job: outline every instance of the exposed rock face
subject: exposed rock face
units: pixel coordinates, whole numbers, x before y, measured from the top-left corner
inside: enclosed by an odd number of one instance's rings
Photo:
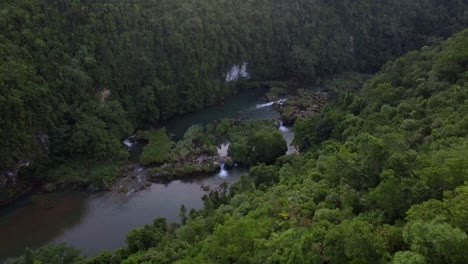
[[[249,78],[250,76],[250,75],[247,70],[247,65],[249,65],[245,62],[241,65],[243,66],[237,65],[233,65],[230,71],[226,74],[226,79],[225,77],[226,82],[229,82],[236,81],[240,78]]]
[[[124,193],[128,195],[134,192],[142,190],[147,188],[151,185],[147,179],[147,170],[140,165],[136,164],[132,164],[124,167],[123,172],[123,177],[119,178],[109,189],[112,191],[117,192]]]

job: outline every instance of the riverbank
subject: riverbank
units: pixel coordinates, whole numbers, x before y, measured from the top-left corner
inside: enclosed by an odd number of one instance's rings
[[[251,119],[268,120],[277,120],[277,127],[284,127],[285,123],[281,123],[281,118],[277,111],[284,113],[284,110],[278,102],[288,105],[297,98],[297,86],[283,82],[250,82],[241,84],[240,88],[235,89],[236,93],[227,98],[222,99],[216,104],[208,107],[201,111],[182,115],[170,121],[162,122],[162,126],[166,127],[173,140],[182,140],[185,133],[192,124],[201,124],[206,125],[210,122],[226,117],[241,120]],[[132,167],[138,167],[138,157],[130,157],[133,161],[124,161],[130,156],[126,148],[130,142],[125,141],[120,155],[115,160],[107,162],[97,162],[93,160],[70,160],[44,174],[47,177],[41,177],[37,184],[24,191],[9,195],[8,203],[12,202],[33,190],[40,192],[52,192],[67,189],[92,192],[101,191],[129,191],[147,188],[149,184],[145,176],[143,180],[137,177]],[[214,154],[217,144],[211,144],[211,150],[199,153],[186,160],[189,166],[178,163],[171,167],[166,167],[162,170],[151,168],[151,182],[168,182],[175,179],[186,178],[214,172],[220,169],[220,165]],[[243,104],[235,105],[239,101],[249,102],[250,107],[245,108]],[[277,87],[284,87],[284,93],[277,93]],[[272,92],[275,93],[276,99],[271,96]],[[281,100],[288,97],[290,100]],[[198,164],[201,159],[203,164]],[[4,201],[3,205],[8,204]]]
[[[229,170],[227,177],[218,177],[218,172],[202,177],[194,177],[180,180],[176,180],[163,184],[152,183],[149,187],[141,191],[129,193],[117,192],[99,192],[93,193],[68,190],[51,193],[32,193],[3,208],[0,214],[0,235],[9,239],[0,239],[0,263],[8,258],[20,255],[26,247],[34,249],[44,245],[64,243],[82,250],[85,255],[92,255],[105,249],[113,251],[118,248],[126,246],[125,237],[131,229],[151,223],[155,218],[162,217],[167,218],[167,222],[179,222],[179,209],[183,205],[187,208],[188,212],[192,209],[201,209],[203,205],[202,197],[207,193],[200,186],[210,186],[214,189],[226,180],[230,185],[238,181],[242,175],[246,174],[248,170],[238,167]]]
[[[184,204],[188,210],[199,208],[203,205],[201,198],[205,193],[201,186],[215,186],[225,181],[234,183],[244,174],[248,172],[247,168],[252,160],[259,157],[249,156],[244,160],[239,160],[237,166],[232,161],[232,169],[226,157],[233,157],[229,150],[231,145],[239,157],[245,157],[249,143],[259,141],[254,137],[248,141],[247,134],[255,135],[257,131],[262,131],[254,125],[262,122],[267,134],[278,133],[285,139],[287,148],[278,147],[282,154],[293,154],[298,152],[291,144],[295,134],[282,123],[280,115],[274,106],[275,102],[266,101],[265,94],[268,90],[263,88],[259,90],[243,90],[222,104],[209,107],[201,111],[188,114],[166,123],[167,133],[174,142],[173,149],[176,153],[195,143],[211,153],[206,156],[188,155],[190,163],[197,162],[203,157],[214,162],[219,162],[221,157],[225,164],[218,163],[213,166],[213,172],[181,174],[165,179],[158,177],[154,178],[154,168],[163,167],[165,163],[142,166],[139,162],[139,158],[146,145],[133,141],[129,156],[128,145],[122,142],[126,152],[127,161],[113,164],[95,164],[83,161],[72,164],[54,174],[58,179],[65,174],[72,179],[80,179],[79,171],[86,171],[91,174],[102,173],[109,180],[115,172],[114,168],[119,168],[112,184],[106,186],[106,192],[100,192],[91,185],[78,180],[76,184],[52,183],[39,185],[37,190],[43,192],[25,196],[19,202],[10,204],[6,210],[10,212],[0,217],[6,228],[14,228],[12,235],[28,230],[28,235],[17,237],[14,244],[2,245],[4,251],[0,256],[13,256],[22,252],[26,246],[34,248],[45,244],[66,242],[77,248],[84,249],[85,254],[92,254],[104,249],[112,249],[125,245],[125,236],[130,229],[150,222],[156,217],[164,217],[171,221],[177,221],[179,217],[179,207]],[[65,205],[70,198],[74,208],[81,208],[77,213],[66,212],[76,220],[68,221],[66,217],[60,216],[65,206],[37,207],[34,201],[39,200],[33,197],[42,197],[53,200],[57,199]],[[27,227],[30,210],[40,219],[43,213],[45,221],[54,222],[55,229],[42,230],[39,224]],[[196,124],[202,124],[203,134],[193,131],[183,140],[188,129]],[[86,234],[100,234],[101,239],[90,241]],[[59,219],[50,219],[54,215],[65,220],[62,227]],[[222,155],[216,148],[224,145]],[[256,122],[247,122],[245,126],[238,123],[251,120]],[[177,163],[173,163],[173,168],[182,167]],[[204,154],[192,149],[191,153]],[[206,135],[205,131],[210,131],[211,135]],[[56,228],[64,230],[57,233]],[[52,193],[45,193],[46,189]]]

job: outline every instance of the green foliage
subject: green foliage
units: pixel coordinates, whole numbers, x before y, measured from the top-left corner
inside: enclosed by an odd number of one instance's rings
[[[466,33],[462,32],[440,45],[414,52],[386,65],[380,72],[364,84],[362,89],[345,92],[323,112],[313,117],[299,120],[295,127],[297,141],[304,153],[300,155],[284,156],[277,159],[275,165],[260,164],[252,167],[248,176],[244,177],[229,190],[227,184],[209,191],[204,197],[204,209],[188,214],[182,207],[181,216],[185,224],[171,232],[153,234],[149,227],[132,232],[131,255],[122,260],[131,263],[150,262],[177,263],[467,263],[468,188],[466,184],[466,140],[468,132],[464,126],[468,99],[462,73],[452,83],[441,80],[432,73],[443,47],[452,47],[451,42],[468,42]],[[263,147],[254,144],[275,128],[261,122],[242,122],[236,125],[224,120],[217,136],[226,135],[231,143],[230,154],[253,158],[252,154]],[[188,136],[202,134],[200,128],[194,128],[186,137],[196,143],[202,136]],[[209,131],[216,131],[216,126],[210,126]]]
[[[274,162],[279,157],[285,154],[287,150],[287,145],[285,140],[275,127],[272,122],[256,121],[244,121],[237,125],[232,127],[228,131],[228,138],[231,143],[228,152],[234,161],[247,165],[251,165],[263,163],[270,164]]]
[[[119,141],[108,132],[105,127],[106,123],[96,117],[90,116],[84,116],[83,119],[78,121],[73,130],[73,134],[70,140],[68,150],[69,148],[73,155],[82,156],[89,152],[93,153],[91,158],[102,159],[115,155],[120,150]]]
[[[249,172],[250,177],[254,178],[254,182],[257,187],[261,185],[262,184],[266,186],[272,185],[273,184],[279,181],[279,179],[278,168],[274,166],[268,166],[264,164],[260,164],[260,165],[252,167]]]
[[[268,219],[241,219],[237,220],[229,216],[227,216],[223,224],[219,224],[215,226],[212,239],[204,245],[201,252],[210,262],[221,263],[244,262],[248,261],[249,257],[250,249],[254,247],[257,240],[266,236],[269,232],[270,224]]]
[[[278,163],[274,166],[260,165],[252,168],[251,178],[245,177],[229,191],[226,183],[203,196],[204,208],[187,216],[182,210],[185,225],[168,227],[162,220],[130,232],[127,238],[128,248],[95,256],[89,262],[140,263],[386,263],[467,263],[467,180],[468,96],[467,49],[468,31],[462,31],[441,44],[439,39],[467,26],[466,3],[462,1],[360,1],[260,0],[236,2],[230,1],[100,1],[16,1],[0,4],[0,53],[3,60],[0,66],[0,112],[2,119],[0,138],[1,170],[12,168],[21,160],[46,152],[37,136],[43,133],[50,135],[51,159],[92,159],[101,164],[121,159],[119,143],[130,131],[210,104],[230,90],[224,78],[233,64],[247,62],[253,79],[293,79],[302,81],[350,70],[374,71],[389,59],[426,44],[439,43],[389,62],[358,90],[354,79],[349,85],[336,84],[337,99],[321,113],[298,121],[295,127],[296,143],[304,154],[276,159],[287,151],[284,141],[272,123],[224,121],[207,129],[218,137],[224,136],[232,143],[229,152],[235,160],[247,164]],[[209,150],[215,140],[194,126],[179,145],[175,145],[164,130],[152,130],[138,135],[148,141],[141,158],[143,164],[160,163],[190,156],[189,146],[196,153]],[[61,245],[28,252],[13,263],[77,263],[82,260],[78,253]],[[80,176],[67,161],[63,171],[52,173],[58,181],[63,173],[79,180]],[[102,167],[91,178],[108,179],[114,170]]]
[[[251,155],[250,159],[252,164],[263,163],[271,163],[275,161],[277,157],[284,155],[287,150],[287,146],[286,142],[282,136],[280,132],[276,131],[270,132],[260,131],[255,133],[253,137],[249,139],[249,143],[248,143],[251,147]]]
[[[372,225],[366,222],[355,219],[355,220],[344,222],[328,231],[325,237],[325,244],[324,255],[335,263],[378,263],[383,257],[383,243],[382,239],[372,233]]]
[[[420,254],[435,263],[462,263],[468,260],[467,250],[468,248],[468,242],[466,233],[459,229],[435,219],[434,220],[427,222],[418,221],[410,223],[405,230],[404,235],[405,242],[409,244],[411,250]]]
[[[446,190],[451,190],[458,186],[459,186],[468,181],[468,164],[466,161],[466,157],[468,157],[468,138],[462,138],[449,143],[441,146],[427,146],[433,148],[429,155],[427,152],[420,156],[419,161],[422,163],[420,169],[416,170],[415,174],[419,176],[429,188],[433,190],[435,194],[440,194]]]
[[[111,251],[107,250],[104,250],[98,254],[88,258],[87,260],[86,258],[86,264],[91,264],[112,263],[116,263],[114,262],[113,261],[113,256]]]
[[[424,256],[420,255],[420,254],[409,251],[404,251],[402,252],[397,252],[392,260],[392,263],[395,264],[425,264],[426,262]]]
[[[79,251],[71,247],[61,244],[59,245],[51,245],[43,247],[39,249],[35,250],[26,249],[25,253],[21,257],[7,261],[8,264],[43,264],[47,263],[54,264],[61,264],[65,263],[76,264],[80,264],[84,262],[84,258]]]
[[[118,151],[121,141],[135,129],[146,128],[179,114],[194,111],[212,103],[232,91],[225,81],[226,73],[236,64],[247,63],[250,76],[256,80],[308,80],[350,70],[375,71],[387,60],[424,45],[433,43],[467,26],[466,3],[462,1],[417,0],[413,1],[402,0],[387,2],[366,0],[330,2],[314,0],[273,1],[259,0],[237,3],[206,0],[194,2],[165,0],[159,1],[27,1],[6,1],[0,4],[0,55],[2,62],[0,69],[0,115],[2,119],[0,130],[0,171],[11,170],[21,161],[28,158],[44,165],[46,155],[55,161],[74,159],[111,159]],[[453,41],[442,47],[431,75],[443,81],[454,83],[464,72],[466,65],[466,46],[463,41]],[[392,100],[383,95],[397,95],[382,85],[380,100]],[[319,131],[318,138],[326,138],[330,127],[328,122]],[[50,140],[47,149],[41,140],[45,134]],[[284,92],[274,84],[276,95]],[[400,92],[399,85],[392,85]]]
[[[48,170],[44,180],[51,182],[56,182],[62,184],[75,184],[88,185],[93,184],[95,189],[107,189],[117,178],[121,174],[120,167],[124,164],[120,161],[110,161],[101,163],[90,160],[72,160],[64,163],[52,169]],[[88,164],[88,166],[83,166],[83,164]]]
[[[165,219],[156,219],[152,225],[146,225],[142,228],[138,228],[134,229],[128,233],[126,239],[128,246],[129,252],[134,253],[142,250],[146,250],[159,244],[161,239],[163,238],[166,231],[166,224]]]
[[[142,153],[140,157],[140,161],[143,165],[156,164],[160,164],[169,161],[173,159],[173,149],[175,144],[170,138],[167,133],[165,129],[160,129],[156,130],[140,131],[138,134],[138,138],[147,141],[148,143],[144,148]]]

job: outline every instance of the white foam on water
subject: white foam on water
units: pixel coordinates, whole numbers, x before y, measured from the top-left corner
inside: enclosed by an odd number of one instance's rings
[[[283,99],[281,99],[277,101],[273,101],[262,104],[257,104],[256,107],[258,109],[272,106],[276,103],[282,106],[287,100],[287,98]]]
[[[223,178],[227,177],[229,176],[228,172],[225,168],[225,164],[223,162],[220,166],[220,173],[219,171],[218,176],[222,177]]]
[[[256,107],[258,109],[272,106],[275,102],[267,102],[269,103],[261,104],[257,104]]]
[[[134,135],[133,135],[129,137],[123,141],[123,144],[127,146],[128,148],[132,148],[136,142],[135,138],[137,137]]]

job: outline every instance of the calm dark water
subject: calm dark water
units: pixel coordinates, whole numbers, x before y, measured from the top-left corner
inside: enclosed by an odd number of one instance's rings
[[[35,248],[51,243],[66,243],[79,249],[88,255],[96,253],[104,249],[114,249],[125,246],[125,236],[131,229],[151,223],[156,217],[164,217],[169,221],[179,221],[179,208],[184,204],[188,210],[201,208],[203,204],[201,198],[205,194],[201,189],[201,184],[216,187],[224,181],[235,183],[248,170],[241,168],[235,168],[229,171],[228,177],[221,177],[216,173],[203,178],[197,178],[186,181],[174,181],[166,185],[162,184],[154,184],[148,189],[128,195],[108,192],[95,194],[79,193],[61,193],[30,195],[21,199],[7,207],[1,208],[0,213],[0,263],[7,258],[16,256],[22,253],[26,247]],[[279,117],[278,113],[269,106],[260,107],[264,102],[262,98],[265,90],[243,91],[225,100],[225,102],[178,118],[164,124],[167,129],[177,139],[181,138],[189,126],[196,124],[205,124],[220,118],[265,119],[273,119]],[[284,137],[291,138],[291,133],[287,132]]]
[[[179,208],[184,204],[189,210],[201,208],[203,204],[200,198],[206,193],[201,189],[201,185],[218,186],[224,181],[235,183],[246,170],[241,168],[234,168],[229,171],[229,176],[222,178],[216,174],[205,178],[199,178],[188,181],[174,181],[166,185],[160,184],[153,184],[149,189],[134,193],[128,196],[124,194],[108,193],[89,194],[83,193],[58,193],[42,195],[34,195],[24,198],[13,205],[3,209],[0,215],[0,255],[2,260],[21,254],[26,246],[36,248],[49,243],[60,243],[64,242],[81,250],[86,254],[93,254],[105,249],[114,249],[125,246],[125,237],[129,230],[151,223],[156,217],[164,217],[169,221],[179,221]]]
[[[267,90],[265,89],[254,89],[252,90],[245,90],[231,96],[227,99],[216,104],[199,111],[184,115],[168,122],[162,124],[174,137],[174,139],[178,140],[182,138],[186,130],[191,126],[195,124],[202,124],[204,125],[216,120],[224,118],[255,119],[268,120],[278,118],[279,114],[271,107],[257,107],[265,103],[263,97]]]

